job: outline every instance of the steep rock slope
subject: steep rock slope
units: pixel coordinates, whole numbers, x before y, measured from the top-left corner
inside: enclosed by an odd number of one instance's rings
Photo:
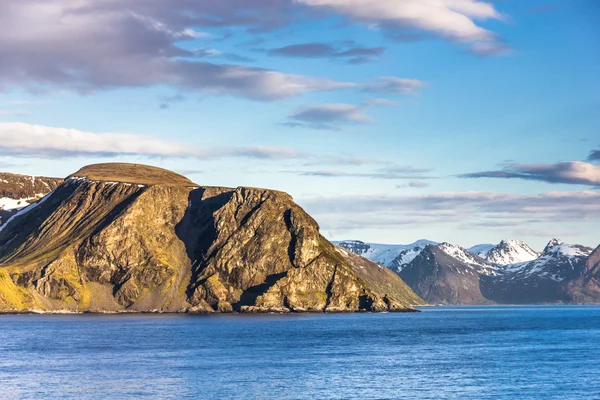
[[[237,188],[199,187],[180,175],[156,168],[129,164],[102,164],[85,168],[74,174],[41,201],[21,211],[0,229],[0,311],[133,311],[190,312],[345,311],[412,311],[412,305],[423,303],[394,273],[331,244],[320,235],[318,225],[285,193],[255,188]]]
[[[422,298],[426,301],[433,304],[485,304],[491,302],[480,292],[481,276],[493,276],[497,274],[497,270],[494,265],[460,247],[446,243],[435,246],[429,245],[407,265],[399,273],[402,279]]]
[[[0,226],[19,210],[24,208],[35,202],[58,187],[63,181],[63,179],[39,177],[6,173],[0,173]]]
[[[585,304],[595,304],[600,303],[600,246],[598,246],[588,257],[579,276],[567,283],[565,290],[568,301],[572,303]]]

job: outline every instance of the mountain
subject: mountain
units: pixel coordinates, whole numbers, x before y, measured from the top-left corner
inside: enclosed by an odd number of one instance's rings
[[[524,242],[517,240],[502,240],[499,244],[494,246],[487,251],[477,254],[489,262],[500,265],[505,265],[521,263],[535,260],[541,255],[535,251]]]
[[[414,311],[412,305],[424,304],[395,273],[332,244],[320,236],[318,224],[285,193],[271,190],[247,188],[202,187],[171,171],[135,164],[100,164],[86,167],[69,177],[41,200],[21,210],[0,228],[0,311],[185,312],[266,312]]]
[[[395,259],[390,263],[389,268],[399,273],[423,251],[427,245],[431,244],[431,243],[423,245],[416,245],[413,247],[401,251]]]
[[[437,244],[436,242],[425,240],[419,240],[411,244],[405,245],[400,244],[394,245],[367,243],[357,240],[345,240],[334,243],[373,262],[389,267],[395,270],[402,262],[403,257],[407,257],[411,251],[417,252],[416,247],[421,249],[430,244]]]
[[[500,269],[498,275],[492,279],[486,279],[483,285],[485,296],[491,300],[501,303],[515,304],[579,302],[575,293],[578,288],[594,269],[587,264],[593,249],[578,245],[572,245],[566,244],[557,239],[553,239],[548,244],[540,256],[532,261],[508,265]],[[587,299],[592,302],[600,302],[600,296],[593,299]]]
[[[436,245],[428,245],[409,263],[399,271],[400,277],[422,298],[426,301],[433,304],[486,304],[491,302],[481,293],[480,282],[480,276],[493,276],[497,274],[497,267],[480,257],[458,246],[447,243]]]
[[[578,277],[569,282],[566,288],[567,296],[570,302],[582,304],[597,304],[600,300],[600,246],[598,246],[588,257],[582,271]]]
[[[434,304],[488,304],[492,303],[507,304],[578,303],[600,303],[600,248],[593,250],[584,246],[566,244],[554,238],[539,255],[524,243],[516,240],[504,241],[482,253],[483,258],[460,247],[446,243],[435,246],[428,246],[418,255],[398,272],[402,279],[424,300]],[[527,261],[511,263],[523,259]]]
[[[469,248],[467,250],[471,253],[481,257],[485,256],[491,249],[495,247],[495,245],[493,244],[480,244]]]
[[[35,202],[55,189],[64,181],[62,179],[39,177],[6,173],[0,173],[0,226],[19,210],[24,208]]]

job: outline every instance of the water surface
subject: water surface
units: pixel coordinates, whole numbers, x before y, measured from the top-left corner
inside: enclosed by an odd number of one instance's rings
[[[54,398],[85,399],[150,397],[159,398],[240,399],[416,399],[454,398],[459,399],[600,399],[600,307],[557,306],[553,307],[496,307],[426,308],[419,314],[270,315],[187,316],[181,315],[0,315],[0,398]]]

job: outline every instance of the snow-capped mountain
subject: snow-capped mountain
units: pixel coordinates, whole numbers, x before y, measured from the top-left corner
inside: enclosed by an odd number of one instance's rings
[[[471,253],[467,250],[459,246],[448,243],[443,243],[437,246],[440,250],[461,264],[473,269],[479,274],[490,275],[496,275],[496,268],[491,263],[484,259]]]
[[[481,257],[494,264],[502,265],[506,265],[526,262],[535,260],[541,255],[535,251],[524,242],[517,240],[502,240],[499,244],[493,247],[484,253],[480,253]]]
[[[488,304],[493,303],[512,304],[561,303],[600,303],[600,246],[596,250],[583,246],[566,244],[557,239],[552,239],[542,253],[538,253],[521,240],[504,240],[496,245],[483,244],[466,249],[449,243],[436,244],[430,241],[419,241],[409,245],[383,245],[366,243],[359,241],[346,241],[338,243],[343,247],[393,270],[422,298],[432,304]]]
[[[411,244],[405,245],[400,244],[394,245],[370,243],[366,243],[358,240],[344,240],[346,241],[332,242],[367,259],[385,266],[393,268],[397,263],[395,262],[397,258],[403,254],[405,256],[411,251],[417,252],[416,248],[422,249],[429,244],[436,244],[438,243],[428,240],[419,240]]]
[[[548,303],[565,302],[600,302],[600,289],[595,297],[586,292],[586,288],[593,279],[600,279],[585,268],[594,249],[583,246],[566,244],[557,239],[552,239],[538,258],[532,261],[508,265],[500,267],[498,276],[484,283],[486,296],[496,302],[514,304]]]
[[[426,246],[421,246],[417,245],[415,247],[401,251],[399,255],[392,261],[388,267],[393,270],[399,273],[405,267],[411,262],[423,251]]]
[[[491,249],[495,247],[495,245],[493,244],[480,244],[466,249],[471,253],[481,257],[488,253]]]
[[[545,248],[542,254],[537,258],[532,261],[519,263],[508,265],[503,269],[502,280],[509,280],[550,279],[559,282],[575,276],[584,265],[588,256],[592,253],[593,249],[578,245],[572,245],[566,244],[557,239],[552,239]]]
[[[447,243],[436,245],[428,245],[409,263],[398,272],[402,279],[420,296],[425,300],[433,304],[484,304],[490,302],[481,294],[480,282],[481,276],[495,276],[497,272],[497,267],[482,258],[471,253],[462,247]]]
[[[63,180],[59,179],[39,177],[6,173],[0,173],[0,225],[17,212],[42,198],[56,188]]]

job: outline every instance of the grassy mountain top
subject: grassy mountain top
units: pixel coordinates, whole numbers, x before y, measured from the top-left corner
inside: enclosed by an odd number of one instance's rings
[[[185,177],[174,172],[164,169],[140,164],[120,163],[105,163],[91,165],[84,167],[69,177],[73,177],[86,178],[93,181],[116,182],[128,183],[146,185],[150,186],[155,185],[182,186],[196,186],[192,181]]]

